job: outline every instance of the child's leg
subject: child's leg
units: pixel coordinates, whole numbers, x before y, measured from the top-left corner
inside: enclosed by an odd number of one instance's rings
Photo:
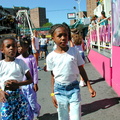
[[[58,107],[57,112],[58,110],[58,120],[69,120],[69,116],[68,105],[69,107],[67,100],[64,96],[59,96],[61,97],[60,100],[58,94],[56,98],[57,99]],[[61,98],[62,98],[62,99],[61,100]],[[65,98],[65,99],[64,100],[64,98]],[[61,102],[60,103],[60,101],[61,101]]]
[[[79,81],[78,84],[72,86],[75,88],[71,90],[71,94],[72,93],[69,97],[70,109],[69,116],[70,114],[70,120],[81,120],[81,98],[80,94]]]
[[[67,97],[66,94],[66,89],[65,91],[66,87],[65,86],[55,83],[54,88],[54,92],[59,94],[55,94],[56,99],[57,101],[58,107],[57,112],[58,110],[58,120],[69,120],[69,113],[68,109],[69,103],[67,102],[69,102]]]
[[[70,103],[70,120],[81,120],[81,103],[79,102],[74,102]]]
[[[24,86],[23,85],[22,90],[24,94],[24,96],[25,94],[27,98],[29,103],[29,109],[30,107],[29,112],[29,118],[34,118],[34,114],[35,116],[36,117],[40,115],[40,111],[41,107],[38,103],[37,100],[37,94],[33,89],[33,84],[29,84],[31,85]]]

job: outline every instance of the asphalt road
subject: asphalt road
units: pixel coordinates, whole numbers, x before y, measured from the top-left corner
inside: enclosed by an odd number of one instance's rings
[[[82,102],[81,100],[82,108],[82,120],[120,120],[120,112],[119,114],[120,108],[120,102],[119,104],[120,99],[110,86],[109,87],[105,81],[96,70],[92,65],[91,63],[87,61],[87,62],[85,65],[85,69],[87,73],[89,79],[91,83],[93,88],[96,90],[97,94],[98,95],[94,98],[91,98],[87,88],[85,85],[85,87],[81,87],[81,94]],[[37,94],[38,96],[38,101],[42,108],[41,107],[41,112],[39,120],[58,120],[57,117],[57,111],[55,107],[53,106],[51,96],[50,98],[51,89],[50,76],[50,72],[46,72],[42,70],[43,71],[39,71],[39,79],[40,77],[39,84],[39,90]],[[39,66],[42,67],[44,66],[45,60],[46,59],[41,59],[43,60],[39,60]],[[49,52],[51,51],[52,47],[48,46]]]
[[[96,70],[92,65],[92,64],[87,61],[87,62],[85,65],[85,69],[86,71],[93,88],[96,90],[97,94],[98,95],[94,98],[91,98],[89,93],[87,87],[81,87],[81,94],[82,102],[81,100],[82,108],[82,120],[120,120],[120,99],[110,86],[109,87],[105,81]],[[51,90],[50,76],[50,72],[46,72],[42,70],[43,71],[39,71],[39,77],[40,79],[38,84],[39,88],[39,91],[37,92],[38,98],[38,102],[41,106],[41,113],[39,119],[40,120],[58,120],[57,117],[57,111],[55,107],[53,106],[52,101],[50,96]],[[43,60],[39,60],[39,65],[40,67],[44,67],[45,59],[41,59]],[[53,49],[49,46],[48,48],[49,52]],[[1,120],[1,117],[0,119]]]

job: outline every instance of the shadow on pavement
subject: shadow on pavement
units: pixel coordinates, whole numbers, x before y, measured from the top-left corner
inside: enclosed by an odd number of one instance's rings
[[[44,114],[44,115],[39,117],[39,120],[58,120],[58,116],[57,113],[52,114],[46,113],[48,114]]]
[[[114,97],[116,98],[107,98],[102,100],[96,101],[92,103],[82,105],[82,116],[86,115],[99,110],[102,109],[106,109],[113,106],[117,104],[119,104],[120,98],[118,97]]]
[[[89,80],[91,84],[93,84],[104,81],[106,80],[104,78],[100,78],[96,80]]]

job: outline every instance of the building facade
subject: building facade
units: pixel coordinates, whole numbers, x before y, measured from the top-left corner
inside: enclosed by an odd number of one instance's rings
[[[99,0],[86,0],[87,12],[87,17],[90,17],[94,15],[94,9],[97,7],[98,3],[97,5],[98,1]]]
[[[31,20],[34,25],[35,28],[39,28],[43,26],[45,23],[49,22],[49,21],[46,17],[46,9],[44,8],[36,7],[38,8],[30,9],[30,16]]]

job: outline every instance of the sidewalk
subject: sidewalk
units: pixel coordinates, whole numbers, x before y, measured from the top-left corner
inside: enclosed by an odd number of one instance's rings
[[[97,95],[95,98],[91,98],[88,90],[87,87],[81,87],[81,91],[82,103],[81,101],[82,107],[82,119],[80,120],[120,120],[120,115],[119,110],[120,112],[120,106],[119,102],[120,100],[116,93],[115,93],[111,87],[109,87],[105,81],[92,65],[89,61],[85,65],[85,69],[87,73],[89,79],[93,87],[97,93]],[[50,72],[39,71],[39,75],[41,79],[39,82],[40,89],[39,91],[38,98],[39,102],[41,105],[42,106],[40,120],[58,120],[57,117],[57,112],[52,103],[52,101],[50,95],[51,90],[50,76]],[[39,61],[41,67],[44,64],[45,60],[40,60],[42,61]]]
[[[120,105],[119,103],[120,99],[117,95],[113,90],[111,87],[109,87],[105,81],[96,70],[92,65],[91,63],[86,63],[85,65],[85,69],[86,71],[93,88],[96,90],[97,94],[98,95],[94,98],[89,97],[90,95],[86,87],[81,87],[82,104],[82,120],[120,120],[120,112],[119,114],[120,109]]]

